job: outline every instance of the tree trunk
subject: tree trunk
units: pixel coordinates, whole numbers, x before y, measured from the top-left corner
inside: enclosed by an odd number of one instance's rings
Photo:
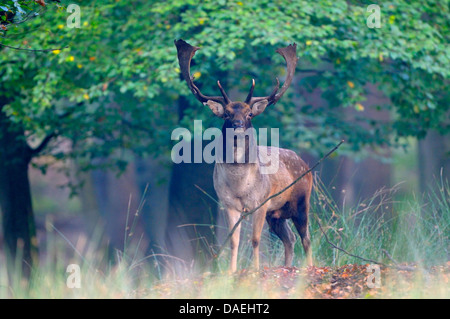
[[[38,255],[35,222],[33,214],[31,196],[30,185],[28,177],[28,169],[31,158],[31,150],[25,140],[24,133],[20,126],[11,122],[6,115],[2,112],[0,107],[0,206],[2,214],[2,222],[6,256],[7,260],[8,272],[11,278],[13,271],[19,269],[26,278],[31,274],[31,268]],[[17,269],[17,262],[19,262],[23,265]]]
[[[165,232],[167,227],[168,219],[169,193],[169,183],[171,176],[171,162],[164,155],[157,158],[137,158],[135,162],[136,166],[136,182],[142,195],[147,187],[147,192],[145,197],[147,205],[144,205],[142,212],[143,226],[144,224],[146,234],[149,240],[149,245],[147,254],[152,254],[159,253],[163,254],[168,252],[164,249],[165,245]]]
[[[126,171],[118,177],[115,172],[100,170],[96,170],[92,172],[93,184],[93,189],[96,194],[97,203],[99,211],[105,223],[105,230],[108,237],[111,251],[117,250],[122,252],[132,245],[139,245],[139,252],[145,251],[148,241],[146,237],[142,221],[141,211],[137,216],[139,204],[142,199],[140,191],[137,187],[135,169],[135,164],[131,161]],[[127,218],[128,220],[128,230],[127,227]]]
[[[445,181],[449,178],[450,162],[450,158],[449,154],[450,144],[449,139],[445,136],[441,135],[435,131],[430,130],[426,137],[418,142],[418,159],[419,183],[420,191],[423,195],[432,189],[436,190],[440,183],[441,178]]]
[[[169,185],[169,191],[168,214],[165,232],[165,248],[168,254],[175,256],[185,261],[184,265],[176,264],[172,265],[174,271],[180,271],[180,275],[186,270],[185,265],[191,267],[194,260],[196,261],[196,265],[200,265],[203,259],[210,258],[211,248],[215,240],[212,229],[204,225],[214,225],[216,221],[217,211],[217,204],[195,186],[198,186],[213,198],[216,197],[212,178],[214,165],[205,163],[193,163],[193,156],[190,163],[186,163],[172,164],[172,168]],[[180,122],[183,118],[186,110],[189,106],[188,100],[181,95],[178,101],[178,111]],[[191,149],[193,150],[194,137],[191,142]],[[201,146],[203,151],[204,144]],[[200,139],[198,142],[203,143]],[[181,269],[177,266],[181,265]]]

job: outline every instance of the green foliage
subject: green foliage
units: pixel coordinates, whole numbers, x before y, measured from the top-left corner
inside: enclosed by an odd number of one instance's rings
[[[217,95],[216,80],[220,79],[226,88],[238,88],[242,99],[247,92],[252,77],[256,79],[255,95],[267,95],[276,77],[284,74],[284,60],[274,53],[276,48],[294,42],[298,44],[299,64],[297,70],[298,77],[281,101],[256,120],[256,126],[282,127],[282,145],[322,152],[341,139],[347,139],[345,152],[362,152],[369,146],[396,145],[402,136],[423,137],[429,129],[435,129],[444,134],[448,133],[449,92],[449,10],[447,1],[429,1],[414,3],[399,0],[381,5],[381,29],[369,29],[366,24],[368,2],[350,1],[238,1],[115,1],[81,2],[81,28],[67,28],[66,21],[69,15],[64,6],[47,6],[45,12],[24,23],[11,24],[0,36],[3,44],[26,49],[56,49],[48,52],[33,52],[3,48],[0,58],[1,95],[11,100],[3,109],[11,121],[20,123],[27,133],[27,138],[38,140],[51,133],[71,141],[72,151],[54,147],[51,151],[56,159],[76,158],[81,168],[90,169],[93,165],[114,166],[125,164],[127,159],[121,149],[132,149],[140,154],[168,153],[170,146],[170,131],[179,124],[179,109],[183,110],[183,126],[195,118],[212,119],[211,113],[192,97],[185,83],[181,81],[173,41],[180,38],[202,48],[195,57],[191,72],[197,74],[197,82],[206,94]],[[373,108],[373,112],[387,112],[391,118],[385,121],[366,114],[369,110],[363,106],[369,84],[374,84],[391,102]],[[36,12],[34,1],[6,1],[5,6],[14,11]],[[302,97],[302,90],[311,91],[319,90],[324,103],[320,106],[313,106]],[[178,105],[179,95],[186,96],[190,105]],[[93,157],[103,161],[92,162]]]

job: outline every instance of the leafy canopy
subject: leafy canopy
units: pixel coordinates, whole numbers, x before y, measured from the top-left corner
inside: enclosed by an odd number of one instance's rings
[[[14,14],[8,22],[4,19],[0,35],[2,44],[25,49],[54,49],[46,52],[33,52],[3,47],[0,56],[0,94],[9,101],[2,109],[11,121],[22,125],[30,142],[38,141],[52,133],[71,142],[70,152],[55,142],[49,150],[55,159],[76,158],[81,168],[89,169],[94,165],[125,166],[127,159],[123,149],[130,149],[141,154],[169,154],[171,131],[178,125],[192,126],[192,119],[204,119],[210,125],[220,125],[207,109],[192,97],[185,83],[181,81],[173,41],[180,38],[202,48],[195,56],[191,72],[196,75],[196,82],[206,94],[218,94],[216,84],[218,78],[232,95],[244,99],[253,77],[256,81],[255,95],[265,95],[270,92],[276,76],[283,76],[285,62],[275,52],[276,48],[295,42],[298,46],[299,63],[297,69],[299,76],[280,102],[258,118],[257,125],[281,128],[283,146],[305,148],[320,153],[342,138],[347,140],[347,152],[362,152],[368,147],[398,144],[401,137],[412,136],[423,137],[430,128],[447,135],[449,128],[449,7],[446,0],[413,2],[398,0],[381,5],[381,29],[366,27],[368,1],[278,1],[270,0],[227,1],[223,0],[197,1],[81,1],[81,28],[67,27],[68,14],[63,4],[42,5],[39,1],[4,1],[0,9]],[[374,84],[390,102],[372,109],[376,112],[387,112],[391,118],[380,120],[366,114],[369,110],[364,105],[369,84]],[[301,92],[319,90],[323,103],[312,106]],[[110,161],[93,161],[93,158],[106,158]]]

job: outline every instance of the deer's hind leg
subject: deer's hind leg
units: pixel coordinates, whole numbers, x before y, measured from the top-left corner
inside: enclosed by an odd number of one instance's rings
[[[301,238],[302,243],[307,259],[307,266],[312,266],[313,265],[312,261],[312,257],[310,237],[308,226],[308,217],[310,204],[309,201],[309,195],[307,196],[303,196],[298,199],[297,206],[297,210],[296,214],[292,218],[294,224]]]
[[[270,216],[274,214],[267,214],[266,219],[270,227],[270,230],[278,236],[283,243],[285,250],[285,261],[284,266],[290,266],[292,265],[294,249],[295,241],[295,236],[290,227],[287,220]]]

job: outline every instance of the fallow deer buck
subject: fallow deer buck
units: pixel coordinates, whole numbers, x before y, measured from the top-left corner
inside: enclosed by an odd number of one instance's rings
[[[308,170],[308,166],[294,151],[282,148],[259,146],[253,143],[257,154],[256,161],[250,162],[247,154],[251,151],[248,141],[243,146],[236,143],[235,135],[252,127],[252,118],[262,113],[268,105],[274,105],[284,94],[292,82],[297,62],[296,49],[296,44],[276,50],[285,60],[287,64],[287,73],[285,81],[280,90],[277,77],[277,85],[269,96],[253,97],[255,83],[253,79],[249,93],[244,102],[232,102],[218,80],[217,84],[222,96],[207,96],[201,93],[190,74],[190,63],[198,48],[182,40],[176,40],[180,70],[191,91],[200,102],[208,106],[215,115],[223,119],[222,135],[224,147],[230,143],[235,155],[245,154],[243,162],[235,160],[232,162],[216,161],[214,171],[214,187],[220,201],[226,210],[230,232],[239,219],[241,212],[254,209],[270,196],[279,192]],[[295,236],[287,222],[288,218],[292,220],[300,236],[307,258],[307,264],[312,266],[312,257],[308,227],[308,214],[313,180],[310,172],[279,196],[274,197],[253,213],[252,228],[253,261],[255,268],[259,269],[259,248],[262,230],[266,219],[271,229],[283,242],[285,250],[285,265],[292,265]],[[240,224],[230,239],[231,253],[230,272],[236,271],[240,231]],[[269,154],[278,151],[278,171],[273,174],[263,174],[262,169],[268,162],[261,159],[262,154]],[[256,140],[251,132],[249,138]]]

